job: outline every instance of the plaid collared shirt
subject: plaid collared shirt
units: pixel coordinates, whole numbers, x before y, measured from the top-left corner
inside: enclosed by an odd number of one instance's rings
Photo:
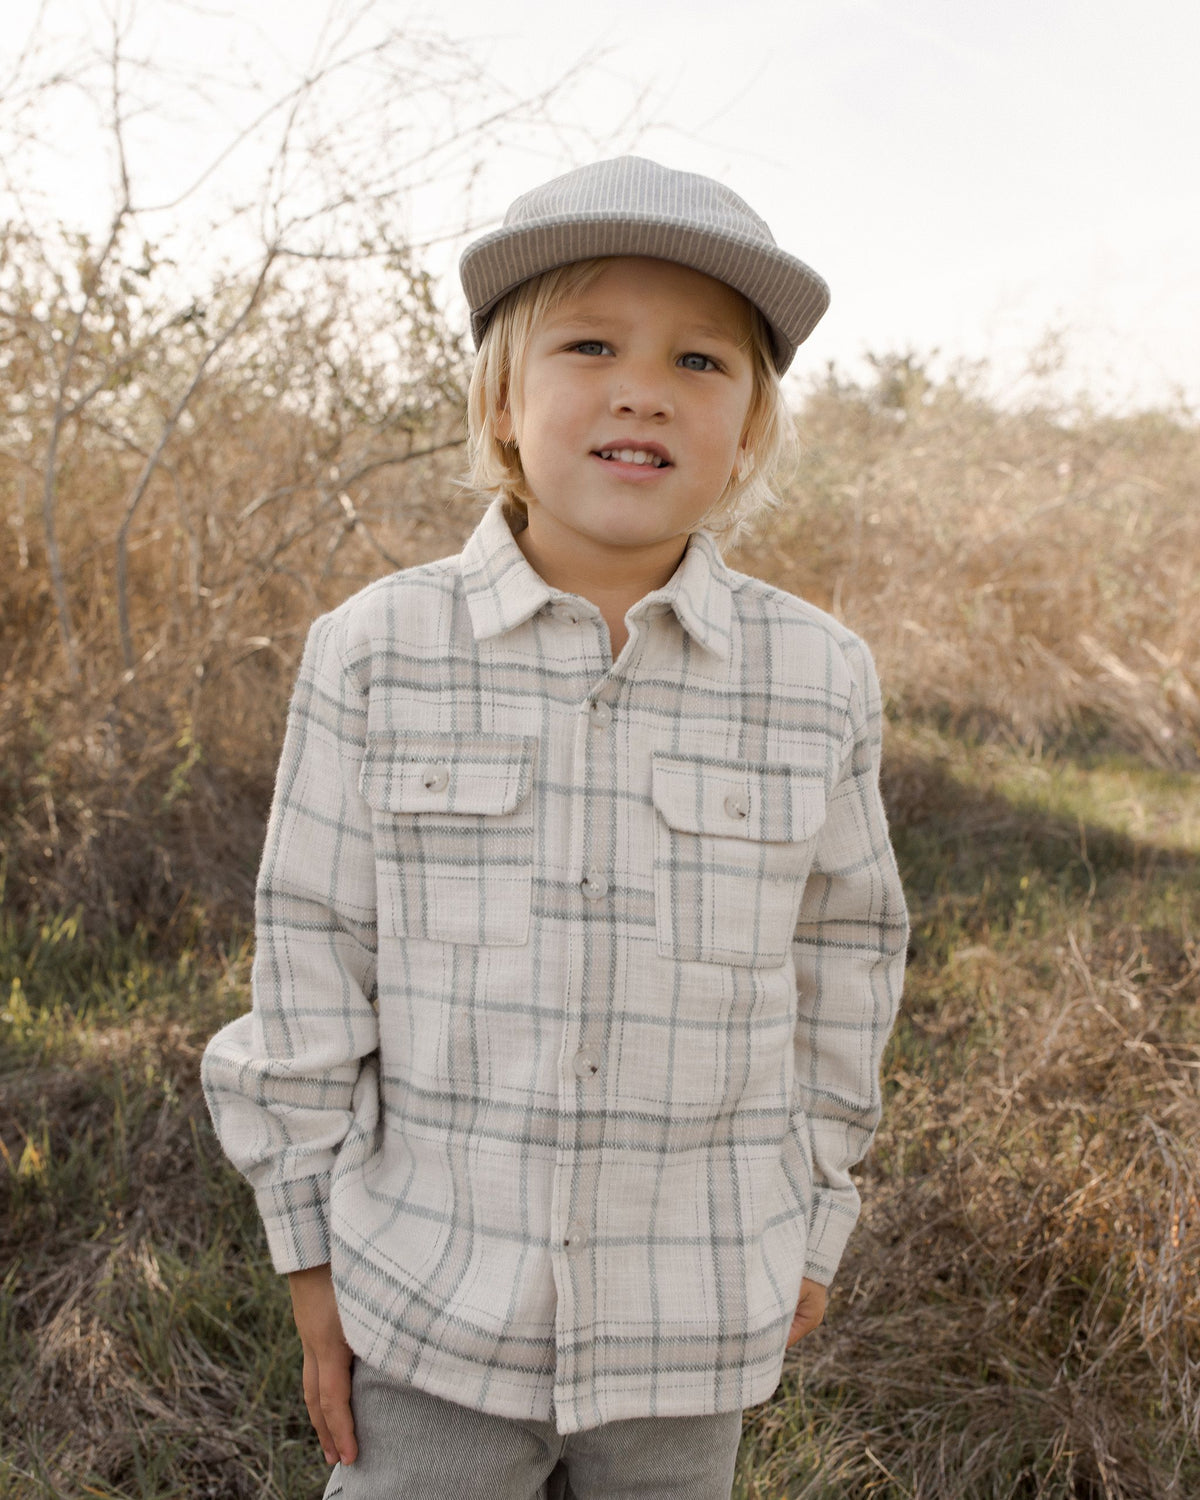
[[[614,665],[600,610],[545,583],[525,559],[496,500],[459,555],[379,580],[312,626],[294,694],[259,883],[253,1010],[218,1033],[204,1056],[206,1094],[223,1147],[255,1187],[275,1267],[284,1272],[330,1261],[346,1338],[363,1361],[430,1393],[503,1416],[553,1419],[564,1434],[620,1418],[729,1411],[765,1400],[774,1391],[803,1274],[828,1283],[859,1211],[850,1169],[866,1150],[879,1117],[878,1063],[899,999],[907,923],[877,784],[881,717],[876,675],[862,642],[814,606],[726,567],[709,533],[695,533],[672,579],[628,611],[629,642]]]

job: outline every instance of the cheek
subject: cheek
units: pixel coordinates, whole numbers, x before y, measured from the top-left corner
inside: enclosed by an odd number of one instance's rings
[[[736,417],[731,424],[731,431],[736,434],[734,441],[735,448],[740,453],[747,449],[751,434],[752,420],[754,416],[752,400],[748,397],[745,402],[739,404]]]
[[[738,407],[728,408],[712,414],[712,418],[707,427],[708,437],[714,453],[719,452],[723,455],[729,455],[731,460],[743,447],[747,424],[745,412]]]
[[[522,448],[534,446],[539,432],[545,421],[546,395],[537,379],[528,375],[523,380],[520,390],[509,402],[510,413],[509,420],[514,437]]]
[[[535,445],[544,452],[560,450],[573,452],[585,439],[594,424],[593,415],[585,397],[568,382],[549,384],[528,382],[524,394],[525,398],[518,425],[526,443]]]

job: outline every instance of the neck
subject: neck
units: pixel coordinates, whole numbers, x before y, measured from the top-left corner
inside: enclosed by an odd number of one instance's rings
[[[534,511],[526,528],[515,534],[515,540],[532,567],[553,588],[588,599],[606,614],[617,608],[622,614],[645,596],[666,585],[676,570],[686,549],[689,537],[677,535],[643,547],[611,547],[575,533],[566,536],[551,522]]]

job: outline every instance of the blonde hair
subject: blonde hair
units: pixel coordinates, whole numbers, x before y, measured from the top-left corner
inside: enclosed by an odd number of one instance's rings
[[[483,336],[472,373],[468,393],[468,472],[465,482],[486,497],[501,496],[510,521],[519,528],[526,523],[530,494],[516,444],[499,438],[498,420],[506,410],[515,425],[520,419],[520,394],[525,358],[535,328],[563,302],[587,289],[613,260],[609,257],[573,262],[523,282],[498,302]],[[732,541],[756,513],[781,503],[771,484],[774,475],[794,454],[795,431],[774,364],[769,326],[758,308],[749,302],[752,391],[743,437],[747,460],[732,477],[718,500],[698,523],[723,541]]]

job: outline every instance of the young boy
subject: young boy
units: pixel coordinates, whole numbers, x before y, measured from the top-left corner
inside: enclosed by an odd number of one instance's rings
[[[729,1497],[743,1409],[773,1394],[786,1347],[815,1326],[859,1206],[851,1172],[879,1119],[878,1065],[898,1000],[906,938],[904,906],[878,792],[880,697],[868,652],[848,630],[802,600],[725,567],[716,541],[769,496],[764,481],[789,426],[778,379],[829,301],[823,280],[781,249],[742,200],[714,181],[625,157],[570,173],[524,196],[461,262],[479,353],[469,399],[474,483],[494,498],[461,555],[385,577],[313,625],[292,703],[260,878],[253,1010],[217,1035],[205,1053],[204,1084],[223,1147],[256,1188],[274,1265],[290,1276],[309,1413],[334,1471],[327,1496],[534,1500],[557,1467],[575,1497]]]

